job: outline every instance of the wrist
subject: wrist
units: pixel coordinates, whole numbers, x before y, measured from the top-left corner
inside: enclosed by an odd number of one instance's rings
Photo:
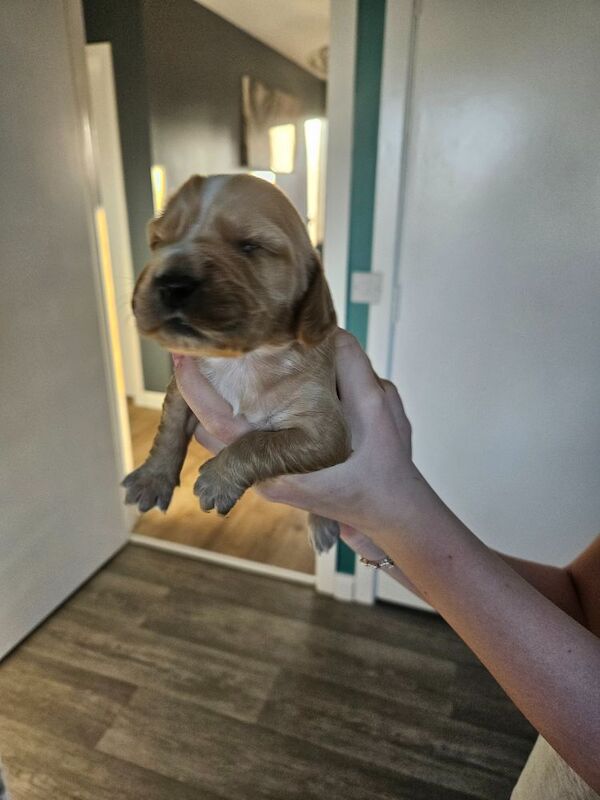
[[[402,485],[398,487],[391,504],[377,527],[370,532],[371,538],[386,554],[392,550],[399,554],[419,551],[424,554],[428,553],[433,557],[443,543],[451,547],[465,543],[464,539],[474,536],[444,503],[425,479],[415,468],[414,474],[402,481]]]
[[[369,533],[374,540],[382,539],[387,540],[396,538],[411,530],[417,529],[422,525],[422,521],[435,505],[435,501],[439,500],[428,483],[417,469],[413,467],[408,474],[399,479],[392,487],[384,486],[385,501],[379,505],[380,513],[374,516]]]

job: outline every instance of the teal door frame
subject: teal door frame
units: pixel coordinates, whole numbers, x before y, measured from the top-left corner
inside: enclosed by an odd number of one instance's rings
[[[347,288],[346,328],[357,337],[362,346],[366,349],[369,312],[369,304],[352,302],[351,295],[352,275],[356,272],[367,272],[371,270],[375,192],[381,80],[386,6],[386,0],[358,0],[356,35],[356,57],[354,79],[353,142],[351,169],[351,184]],[[340,573],[355,574],[355,553],[343,543],[338,546],[337,569]]]

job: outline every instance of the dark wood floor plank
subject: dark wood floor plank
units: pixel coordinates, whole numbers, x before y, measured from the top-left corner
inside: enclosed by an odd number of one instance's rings
[[[0,750],[12,781],[13,800],[141,800],[364,800],[505,800],[535,734],[507,697],[445,623],[435,616],[393,607],[360,607],[319,596],[311,589],[136,547],[128,547],[49,619],[0,666]]]
[[[18,650],[4,663],[0,672],[0,711],[4,716],[27,725],[32,729],[54,733],[66,739],[93,747],[124,703],[128,701],[135,687],[126,685],[121,681],[114,681],[111,685],[106,679],[96,682],[86,677],[82,670],[73,670],[66,664],[63,672],[58,662],[29,655],[25,650]]]
[[[8,675],[12,669],[20,674],[24,682],[30,674],[53,681],[71,688],[91,691],[98,695],[103,696],[121,704],[126,704],[135,690],[136,686],[123,680],[121,676],[117,677],[105,676],[94,670],[83,669],[71,663],[34,652],[27,642],[20,648],[14,651],[0,666],[0,685],[5,678],[5,669]]]
[[[405,609],[399,615],[397,607],[379,603],[375,608],[356,604],[348,605],[316,593],[312,588],[283,581],[231,570],[209,563],[171,555],[166,562],[164,553],[141,547],[130,547],[123,550],[111,563],[111,571],[122,575],[142,577],[149,582],[157,582],[169,587],[180,598],[199,603],[203,596],[239,604],[242,597],[244,606],[301,620],[312,624],[362,636],[377,641],[395,644],[429,655],[438,655],[456,662],[472,664],[475,660],[473,655],[441,618],[429,613]]]
[[[298,738],[277,734],[259,727],[220,717],[203,709],[160,694],[139,690],[128,707],[117,718],[98,745],[100,751],[129,759],[137,765],[158,770],[164,775],[177,777],[229,800],[362,800],[372,798],[384,800],[472,800],[472,796],[371,767],[339,754],[325,750]]]
[[[11,793],[11,800],[210,800],[224,800],[207,791],[199,795],[197,787],[192,787],[177,779],[169,778],[152,769],[146,769],[132,763],[28,726],[0,716],[0,751],[3,755],[7,784]]]
[[[496,733],[430,712],[396,703],[392,694],[386,699],[283,669],[260,716],[259,724],[284,734],[303,738],[322,747],[395,772],[489,800],[508,796],[531,748],[531,742]]]
[[[157,687],[229,716],[248,721],[256,719],[276,677],[278,669],[262,660],[247,658],[242,654],[223,652],[194,643],[168,637],[110,618],[105,618],[71,607],[50,619],[41,629],[22,646],[24,652],[45,655],[99,674],[149,688]]]
[[[386,696],[391,693],[403,702],[448,713],[451,705],[444,694],[444,688],[452,684],[457,666],[447,659],[415,653],[411,650],[281,616],[207,598],[201,603],[188,601],[177,603],[173,592],[170,608],[159,611],[144,623],[144,628],[160,634],[195,642],[214,649],[265,660],[319,677],[323,676],[349,686],[360,688],[368,685],[371,691]]]
[[[155,605],[160,605],[169,593],[169,587],[162,584],[146,581],[134,576],[123,576],[111,570],[102,570],[77,593],[73,597],[69,605],[70,608],[88,610],[129,621],[133,624],[140,624],[150,614]]]

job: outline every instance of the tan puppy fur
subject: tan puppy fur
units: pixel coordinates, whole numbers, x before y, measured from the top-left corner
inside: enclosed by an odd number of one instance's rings
[[[332,334],[336,325],[335,313],[318,254],[312,247],[302,221],[283,193],[271,184],[248,175],[191,177],[168,202],[163,215],[149,224],[152,259],[140,275],[134,291],[133,306],[139,330],[173,352],[194,356],[198,369],[230,404],[235,414],[243,414],[254,428],[203,465],[194,489],[202,508],[226,514],[249,486],[278,475],[313,471],[345,461],[350,452],[349,438],[336,391]],[[145,511],[156,505],[166,511],[176,484],[196,421],[172,380],[166,395],[160,427],[147,461],[124,480],[127,501]],[[340,532],[336,523],[311,516],[311,538],[317,551],[329,550]]]

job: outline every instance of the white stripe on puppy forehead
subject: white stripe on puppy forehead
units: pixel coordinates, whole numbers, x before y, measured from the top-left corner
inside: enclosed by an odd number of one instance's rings
[[[230,175],[216,175],[205,178],[202,185],[202,191],[200,215],[196,223],[191,228],[190,232],[193,236],[202,225],[214,200],[224,186],[228,183],[232,176]]]

